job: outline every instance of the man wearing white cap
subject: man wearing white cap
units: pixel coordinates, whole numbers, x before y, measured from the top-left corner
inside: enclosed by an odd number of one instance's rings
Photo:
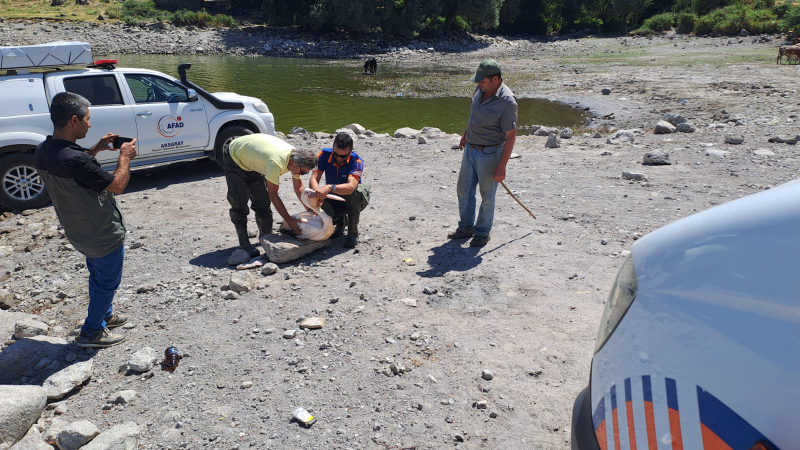
[[[448,235],[448,239],[461,239],[472,237],[470,246],[481,247],[488,243],[493,220],[495,197],[498,183],[506,178],[506,165],[510,158],[516,138],[517,118],[517,103],[513,92],[503,83],[500,64],[491,58],[481,62],[471,81],[478,84],[472,99],[468,124],[459,146],[464,151],[457,186],[460,219],[456,230]],[[481,201],[477,221],[475,220],[476,198],[476,188],[480,189]]]

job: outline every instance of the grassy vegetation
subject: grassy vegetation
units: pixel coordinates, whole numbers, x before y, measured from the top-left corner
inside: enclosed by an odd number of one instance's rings
[[[640,28],[631,33],[635,35],[649,35],[656,34],[674,29],[679,33],[690,33],[698,35],[738,35],[741,29],[745,29],[751,34],[765,34],[800,30],[800,5],[789,3],[783,3],[779,5],[772,5],[760,0],[750,2],[735,3],[715,9],[701,16],[686,12],[659,14],[644,20]]]
[[[98,21],[97,17],[101,14],[111,21],[117,20],[132,24],[159,22],[168,22],[180,26],[194,25],[200,27],[234,27],[238,24],[232,17],[222,14],[210,14],[204,10],[196,11],[180,10],[175,12],[156,10],[154,0],[127,0],[121,3],[116,0],[90,0],[88,5],[77,5],[74,0],[69,0],[62,6],[51,6],[51,0],[0,0],[0,16],[12,19],[52,19],[86,21]]]

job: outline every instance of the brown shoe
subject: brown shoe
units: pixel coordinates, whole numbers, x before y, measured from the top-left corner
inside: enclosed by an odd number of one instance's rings
[[[470,247],[481,247],[486,245],[490,240],[491,239],[489,235],[475,235],[472,239],[470,243]]]
[[[120,344],[126,340],[125,336],[112,333],[106,328],[92,336],[88,336],[81,333],[75,340],[76,345],[83,347],[104,348]]]
[[[127,323],[128,319],[124,314],[114,313],[110,316],[105,318],[106,324],[106,328],[110,328],[108,329],[119,327]]]
[[[466,231],[459,229],[455,229],[457,230],[447,235],[447,238],[452,240],[459,239],[463,239],[471,237],[474,235],[474,231]]]

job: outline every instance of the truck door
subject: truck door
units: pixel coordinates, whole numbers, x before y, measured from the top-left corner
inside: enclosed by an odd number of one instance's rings
[[[90,101],[90,119],[91,127],[86,137],[76,142],[87,149],[93,146],[99,141],[101,137],[109,133],[114,133],[124,137],[137,138],[136,123],[131,105],[125,105],[116,77],[109,73],[65,76],[62,80],[64,90],[78,94]],[[119,154],[114,151],[101,151],[95,158],[102,164],[116,163]]]
[[[194,149],[206,149],[209,141],[209,130],[204,105],[201,100],[189,101],[187,89],[178,83],[159,75],[135,73],[123,73],[135,102],[133,109],[138,130],[140,154],[147,157],[164,156],[174,153],[179,153]]]

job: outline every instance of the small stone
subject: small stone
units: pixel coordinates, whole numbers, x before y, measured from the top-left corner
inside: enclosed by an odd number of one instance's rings
[[[485,369],[482,371],[481,377],[485,380],[491,380],[494,378],[494,374],[491,370]]]
[[[405,298],[400,300],[403,303],[407,306],[412,307],[416,307],[417,305],[417,300],[415,299],[409,298]]]
[[[496,411],[492,411],[489,413],[489,417],[494,419],[498,417],[498,415]]]
[[[610,95],[611,91],[611,90],[607,88],[603,88],[601,92],[603,96],[604,95]]]
[[[487,407],[487,401],[483,400],[480,400],[475,403],[475,407],[478,409],[486,409]]]
[[[726,135],[725,138],[725,143],[733,145],[738,145],[743,143],[745,138],[741,135]]]
[[[559,137],[555,134],[551,134],[548,138],[546,143],[545,146],[547,148],[560,148],[560,142]]]
[[[249,381],[245,381],[241,383],[240,388],[243,389],[247,389],[252,387],[253,386],[253,382]]]
[[[676,131],[676,127],[670,123],[662,120],[658,122],[654,130],[654,134],[668,134],[672,133]]]
[[[433,295],[437,293],[438,291],[437,289],[428,287],[427,286],[423,288],[423,293],[427,295]]]
[[[113,404],[129,404],[137,398],[138,394],[135,390],[123,390],[111,395],[109,398]]]
[[[252,288],[250,284],[247,279],[237,273],[231,275],[229,281],[228,286],[230,290],[240,294],[246,292],[250,291]]]
[[[686,123],[687,121],[684,117],[678,114],[670,113],[667,114],[666,113],[663,120],[671,124],[676,126],[683,123]]]
[[[240,248],[236,248],[228,258],[228,265],[235,266],[249,262],[251,258],[248,252]]]
[[[680,123],[676,125],[676,129],[678,132],[687,133],[692,133],[696,131],[697,131],[697,127],[688,123]]]
[[[297,334],[297,330],[292,329],[290,330],[285,330],[283,333],[282,337],[285,339],[294,339]]]
[[[223,299],[228,300],[235,300],[240,298],[239,294],[233,291],[226,291],[224,294]]]
[[[313,317],[311,318],[307,318],[302,321],[298,326],[302,329],[319,329],[323,327],[325,323],[325,318]]]
[[[655,151],[653,152],[649,152],[644,155],[643,162],[644,165],[671,165],[670,158],[669,154],[665,151]]]
[[[385,340],[386,343],[391,344],[396,344],[396,340],[390,337],[386,337]]]
[[[625,179],[636,181],[643,181],[647,179],[645,175],[641,173],[632,172],[626,171],[625,170],[622,174],[622,178]]]

